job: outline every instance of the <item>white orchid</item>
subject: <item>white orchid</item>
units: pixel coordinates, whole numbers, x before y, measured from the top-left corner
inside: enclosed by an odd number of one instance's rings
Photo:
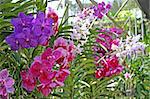
[[[94,10],[89,8],[84,8],[82,12],[78,13],[74,20],[73,25],[74,23],[73,33],[71,35],[71,39],[76,40],[77,40],[79,44],[78,44],[76,49],[76,53],[81,53],[83,50],[82,46],[84,46],[84,45],[87,41],[88,40],[88,36],[86,36],[90,34],[90,33],[89,29],[92,22],[95,18],[96,17],[92,14],[94,14]]]
[[[125,41],[123,41],[121,40],[118,46],[113,46],[112,44],[112,48],[111,48],[118,57],[123,57],[130,56],[131,58],[131,55],[138,55],[140,53],[144,53],[145,47],[148,46],[143,43],[139,41],[141,36],[139,35],[136,36],[128,36]]]

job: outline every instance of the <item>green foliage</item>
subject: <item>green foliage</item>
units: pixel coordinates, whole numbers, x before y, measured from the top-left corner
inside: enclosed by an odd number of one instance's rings
[[[143,57],[143,56],[138,58],[128,62],[128,63],[130,67],[126,67],[125,70],[127,72],[131,73],[132,75],[131,79],[125,79],[122,75],[120,78],[120,82],[119,80],[118,85],[116,89],[116,90],[120,92],[122,96],[131,97],[135,97],[139,99],[144,98],[144,99],[148,99],[149,98],[150,88],[149,90],[150,82],[150,71],[149,73],[150,69],[149,67],[150,65],[150,57],[148,56]]]
[[[116,99],[121,97],[122,98],[134,97],[139,98],[148,99],[150,96],[150,55],[150,46],[147,47],[146,51],[149,55],[142,56],[131,60],[126,59],[125,61],[128,66],[124,65],[125,69],[121,75],[100,79],[96,79],[94,74],[96,67],[94,63],[93,52],[92,47],[96,45],[95,39],[97,36],[99,28],[93,29],[90,29],[91,34],[88,37],[87,43],[83,47],[84,51],[81,55],[77,55],[74,61],[70,65],[70,70],[71,74],[70,75],[65,82],[65,86],[60,88],[56,88],[49,96],[49,98],[62,99],[99,99],[112,98]],[[40,55],[41,51],[42,53],[46,47],[39,46],[35,48],[25,49],[17,51],[18,52],[11,51],[7,44],[4,42],[5,37],[12,33],[13,29],[12,25],[10,23],[11,18],[16,17],[19,12],[24,12],[29,15],[30,13],[34,14],[38,11],[44,11],[47,5],[46,0],[20,0],[14,3],[11,3],[11,0],[2,0],[2,3],[0,3],[0,60],[0,69],[6,68],[10,71],[10,75],[15,79],[15,89],[16,89],[15,93],[10,96],[14,99],[46,99],[40,93],[34,90],[33,92],[29,93],[24,90],[21,86],[20,71],[26,69],[30,66],[33,61],[34,57]],[[63,37],[70,40],[70,35],[73,31],[72,30],[73,26],[66,24],[70,17],[65,18],[69,5],[67,5],[66,9],[59,25],[58,33],[50,39],[48,48],[52,46],[57,37]],[[128,11],[124,11],[120,13],[118,19],[112,19],[112,22],[117,22],[126,20],[128,16],[133,17],[133,15]],[[150,44],[150,37],[148,33],[144,37],[143,43]],[[132,79],[125,79],[123,75],[126,72],[133,74]],[[107,50],[104,46],[100,45],[98,46],[102,48],[107,52]],[[124,26],[123,24],[119,24],[119,26]],[[76,45],[79,42],[74,41]],[[128,26],[123,29],[127,30]]]

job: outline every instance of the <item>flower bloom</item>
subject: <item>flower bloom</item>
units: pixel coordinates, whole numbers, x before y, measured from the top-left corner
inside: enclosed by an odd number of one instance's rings
[[[72,40],[76,40],[78,43],[76,50],[76,53],[80,53],[80,55],[83,50],[82,46],[88,41],[88,36],[90,33],[89,29],[91,28],[91,24],[93,24],[93,21],[97,19],[98,17],[98,19],[102,19],[105,14],[107,14],[111,7],[111,5],[109,4],[105,5],[105,3],[103,2],[101,3],[100,3],[96,6],[95,6],[88,8],[84,8],[82,12],[79,12],[75,18],[74,22],[73,20],[73,26],[74,24],[73,30],[72,28],[73,33],[71,33],[71,38]]]
[[[52,24],[53,26],[54,20],[52,18],[48,17],[46,17],[45,13],[41,12],[38,12],[36,16],[36,17],[31,16],[33,15],[26,15],[22,12],[19,13],[17,18],[13,18],[11,21],[11,22],[14,27],[14,33],[13,33],[6,37],[6,41],[10,46],[12,50],[17,50],[23,48],[28,48],[35,47],[39,45],[46,46],[48,43],[49,38],[54,34],[54,30],[51,28],[53,28]]]
[[[55,35],[58,31],[58,16],[55,11],[51,8],[50,7],[46,10],[46,14],[47,18],[52,18],[54,20],[53,27],[52,27],[54,31]]]
[[[119,64],[119,60],[117,56],[115,55],[107,54],[112,52],[112,48],[118,47],[119,43],[119,38],[118,40],[119,35],[123,32],[121,29],[115,28],[110,28],[108,29],[103,29],[99,31],[100,33],[99,32],[97,39],[96,37],[97,46],[96,44],[93,48],[95,55],[94,54],[95,63],[97,67],[97,69],[95,73],[96,78],[110,77],[110,76],[119,74],[123,69],[123,67]],[[101,47],[98,46],[100,45]]]
[[[36,82],[35,78],[33,76],[30,72],[26,71],[23,71],[19,74],[21,74],[22,80],[22,87],[29,91],[31,91],[35,88]]]
[[[96,78],[111,77],[109,76],[120,74],[118,73],[122,72],[123,68],[119,63],[118,57],[114,56],[110,58],[105,59],[107,60],[105,61],[103,61],[102,64],[102,68],[97,69],[95,74],[96,76]]]
[[[127,79],[131,79],[131,77],[132,77],[130,73],[126,72],[124,75],[125,78]]]
[[[141,53],[144,53],[145,49],[146,46],[148,46],[138,40],[140,40],[140,35],[138,35],[136,36],[132,37],[134,36],[129,36],[125,39],[127,40],[122,41],[124,40],[120,40],[119,44],[118,42],[118,47],[112,48],[114,52],[114,54],[115,52],[117,56],[121,58],[128,57],[130,57],[134,55],[136,56]]]
[[[28,71],[26,72],[22,71],[21,73],[22,81],[22,87],[26,89],[28,91],[33,91],[36,85],[39,91],[45,96],[47,96],[51,93],[52,89],[61,86],[65,85],[64,84],[65,79],[67,78],[70,73],[69,68],[69,62],[73,61],[73,60],[75,57],[75,52],[74,54],[75,47],[73,42],[71,41],[69,41],[60,37],[59,39],[58,37],[54,43],[54,44],[53,48],[48,48],[39,56],[35,57],[34,61],[31,65]],[[40,82],[39,83],[38,86],[36,82]]]
[[[78,42],[78,48],[76,48],[76,53],[81,53],[82,46],[87,42],[88,38],[87,34],[88,36],[90,33],[89,29],[92,22],[95,18],[96,17],[92,14],[94,14],[94,10],[90,8],[84,8],[83,11],[78,14],[75,18],[74,25],[73,30],[72,28],[73,33],[71,33],[71,39],[73,40],[77,40]]]
[[[94,52],[98,53],[102,58],[107,52],[111,52],[112,50],[112,48],[114,48],[119,45],[119,38],[118,40],[119,35],[124,31],[122,29],[114,28],[110,28],[108,29],[103,29],[99,31],[101,33],[99,33],[97,38],[96,39],[97,45],[93,47]],[[102,46],[104,47],[102,48],[98,46],[100,44]]]
[[[4,69],[0,71],[0,95],[3,97],[8,97],[6,96],[10,93],[13,93],[14,91],[15,90],[13,86],[15,82],[13,78],[9,77],[9,73],[8,73],[7,69]]]
[[[105,4],[105,2],[101,2],[103,3],[100,3],[96,6],[94,6],[94,15],[101,19],[102,19],[104,15],[106,15],[111,8],[111,5],[109,4]]]

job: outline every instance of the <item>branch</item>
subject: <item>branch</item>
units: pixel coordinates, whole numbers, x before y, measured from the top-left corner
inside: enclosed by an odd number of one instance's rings
[[[126,0],[119,9],[114,16],[114,18],[117,17],[117,16],[120,12],[125,6],[128,2],[130,0]]]
[[[93,0],[90,0],[93,5],[97,5],[97,2]]]
[[[83,6],[80,0],[76,0],[77,3],[80,9],[83,10]]]

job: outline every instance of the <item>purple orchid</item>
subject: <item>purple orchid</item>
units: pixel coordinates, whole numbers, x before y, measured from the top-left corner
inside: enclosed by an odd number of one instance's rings
[[[12,50],[18,50],[19,48],[19,44],[18,39],[17,39],[15,34],[10,34],[12,35],[7,36],[5,40],[6,40],[6,41],[10,46]]]
[[[7,35],[6,41],[10,46],[12,50],[17,50],[23,48],[28,48],[35,47],[39,45],[46,46],[48,43],[49,38],[54,34],[53,27],[52,28],[53,23],[53,19],[51,18],[47,18],[45,14],[43,12],[39,12],[35,18],[31,15],[25,15],[25,14],[21,12],[20,14],[19,12],[18,18],[13,18],[11,21],[12,25],[13,23],[14,29],[14,33],[8,36]]]
[[[33,19],[33,16],[31,15],[26,16],[28,15],[26,15],[22,12],[21,11],[18,15],[18,18],[13,18],[11,21],[11,22],[15,28],[14,31],[16,33],[21,33],[23,28],[32,28],[32,23],[31,23]]]
[[[109,4],[106,5],[103,1],[102,3],[100,3],[96,6],[94,6],[94,13],[95,11],[94,15],[101,19],[102,19],[105,14],[107,14],[111,7],[111,5]]]
[[[33,32],[36,33],[34,34],[39,36],[42,35],[46,35],[51,36],[55,33],[52,31],[52,27],[53,19],[49,18],[44,18],[46,17],[44,13],[43,12],[39,12],[37,15],[35,20],[33,20],[34,27],[33,28]]]
[[[13,93],[15,89],[14,88],[13,86],[15,82],[13,78],[9,77],[9,73],[8,73],[7,69],[4,69],[0,71],[0,95],[2,95],[2,97],[7,97],[8,93]]]
[[[26,29],[28,28],[24,29],[21,33],[14,33],[6,37],[6,41],[10,46],[12,50],[18,50],[20,48],[25,48],[36,47],[38,44],[38,38],[36,38],[32,33],[31,35],[30,29]]]
[[[18,39],[19,43],[20,44],[22,48],[26,48],[35,47],[38,45],[38,40],[37,42],[38,39],[31,33],[30,29],[27,28],[23,30],[22,33],[16,34],[16,38]]]

